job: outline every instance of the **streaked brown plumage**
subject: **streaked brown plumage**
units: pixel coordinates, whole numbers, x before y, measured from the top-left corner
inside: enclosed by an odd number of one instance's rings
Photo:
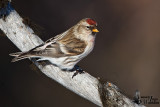
[[[41,58],[37,61],[48,60],[55,65],[62,69],[66,69],[68,70],[73,69],[73,68],[75,65],[77,63],[83,58],[89,54],[92,50],[94,46],[96,32],[98,32],[97,27],[97,23],[93,20],[89,18],[84,18],[86,19],[83,19],[78,23],[74,26],[72,27],[68,30],[63,33],[56,36],[48,40],[43,44],[34,48],[27,52],[23,52],[13,53],[9,55],[14,56],[16,57],[11,61],[14,62],[22,59],[29,58]]]

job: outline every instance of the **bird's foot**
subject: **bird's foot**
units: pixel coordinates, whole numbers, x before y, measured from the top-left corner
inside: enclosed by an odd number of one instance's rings
[[[77,74],[81,74],[86,72],[85,71],[77,65],[75,65],[73,69],[74,72],[75,70],[75,72],[72,77],[72,78],[76,76]]]
[[[12,6],[11,7],[11,3],[10,0],[1,0],[0,3],[0,18],[3,18],[5,21],[5,17],[9,15],[11,11],[13,11],[14,10]]]

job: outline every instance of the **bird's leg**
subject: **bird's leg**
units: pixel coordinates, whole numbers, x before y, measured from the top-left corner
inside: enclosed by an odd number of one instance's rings
[[[73,71],[77,71],[73,74],[72,78],[76,76],[77,74],[81,74],[84,73],[84,70],[77,65],[75,65],[73,69]]]

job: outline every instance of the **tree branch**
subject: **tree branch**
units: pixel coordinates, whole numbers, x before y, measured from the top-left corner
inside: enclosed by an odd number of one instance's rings
[[[83,97],[99,106],[110,107],[116,106],[121,107],[144,107],[143,105],[139,105],[135,103],[131,100],[119,92],[118,88],[113,84],[111,83],[103,82],[87,73],[82,74],[78,75],[72,79],[72,76],[74,72],[65,72],[60,69],[59,68],[52,65],[43,65],[37,62],[36,61],[35,59],[31,59],[38,68],[46,75],[52,79],[56,81],[68,89]],[[9,13],[5,14],[5,20],[2,16],[0,19],[0,28],[13,43],[22,51],[27,51],[43,43],[43,42],[38,36],[34,34],[33,30],[23,23],[23,20],[13,8],[8,8],[7,7],[5,11],[4,6],[0,11],[0,13],[1,17],[4,13],[1,11],[3,8],[3,12],[10,9]]]

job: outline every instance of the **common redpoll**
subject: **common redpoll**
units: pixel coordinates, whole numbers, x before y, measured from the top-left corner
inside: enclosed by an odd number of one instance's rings
[[[95,41],[96,33],[100,31],[97,30],[97,24],[95,20],[88,18],[84,18],[86,19],[83,19],[74,26],[72,27],[68,30],[63,33],[56,36],[48,40],[43,44],[32,49],[26,52],[19,52],[10,54],[11,56],[15,56],[15,58],[11,61],[14,62],[22,59],[29,58],[40,58],[36,61],[41,61],[46,60],[50,61],[50,62],[58,67],[63,70],[67,70],[78,69],[80,68],[75,68],[75,65],[82,59],[90,53],[93,49]]]

